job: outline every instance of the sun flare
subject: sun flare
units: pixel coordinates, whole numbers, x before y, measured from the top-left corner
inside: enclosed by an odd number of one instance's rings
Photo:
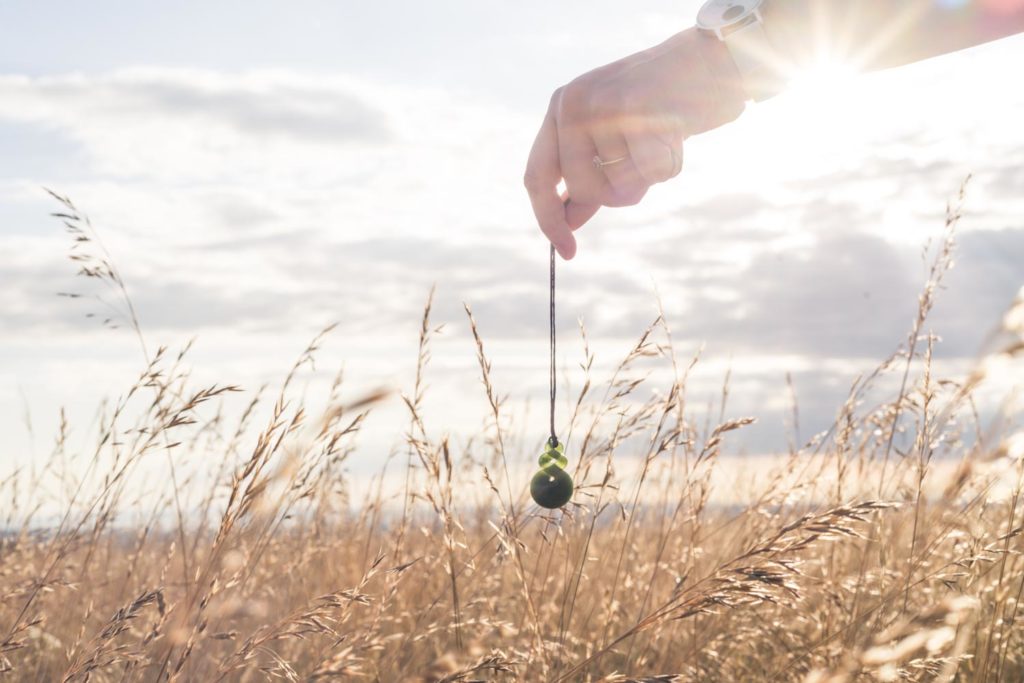
[[[816,98],[820,98],[832,92],[840,91],[849,85],[858,74],[858,70],[850,63],[839,59],[826,57],[804,66],[794,69],[787,77],[788,84],[787,92],[796,97],[803,97],[812,96]]]

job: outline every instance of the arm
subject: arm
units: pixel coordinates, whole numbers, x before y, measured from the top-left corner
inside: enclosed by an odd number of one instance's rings
[[[862,70],[874,70],[895,67],[968,48],[1024,31],[1024,0],[781,0],[769,6],[774,28],[778,27],[780,44],[796,46],[791,56],[797,64],[813,61],[816,52],[823,48],[851,61]]]
[[[591,71],[555,91],[529,157],[524,180],[540,228],[564,258],[572,258],[577,248],[573,232],[587,222],[602,206],[624,206],[638,203],[652,185],[671,179],[681,171],[683,138],[729,123],[744,110],[745,96],[729,51],[715,38],[691,27],[653,48]],[[797,68],[824,53],[847,60],[864,70],[888,68],[959,50],[1024,31],[1024,0],[772,0],[766,11],[766,27],[775,44],[786,48],[783,58]],[[566,191],[560,195],[556,187],[564,179]]]

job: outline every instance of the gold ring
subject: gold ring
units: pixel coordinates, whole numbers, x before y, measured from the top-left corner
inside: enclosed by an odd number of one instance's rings
[[[629,155],[627,155],[606,161],[601,159],[599,155],[595,155],[592,160],[595,169],[601,170],[606,166],[622,162],[630,158]]]

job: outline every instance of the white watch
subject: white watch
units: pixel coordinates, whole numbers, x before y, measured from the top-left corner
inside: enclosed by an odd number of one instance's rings
[[[783,80],[779,73],[777,52],[764,28],[764,11],[767,0],[708,0],[698,12],[696,24],[698,28],[714,35],[726,45],[733,59],[749,100],[759,101],[778,93],[782,88]]]

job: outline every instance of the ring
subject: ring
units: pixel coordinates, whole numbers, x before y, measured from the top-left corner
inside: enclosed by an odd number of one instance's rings
[[[592,160],[595,169],[601,170],[606,166],[622,162],[630,158],[629,155],[627,155],[606,161],[601,159],[599,155],[595,155]]]

